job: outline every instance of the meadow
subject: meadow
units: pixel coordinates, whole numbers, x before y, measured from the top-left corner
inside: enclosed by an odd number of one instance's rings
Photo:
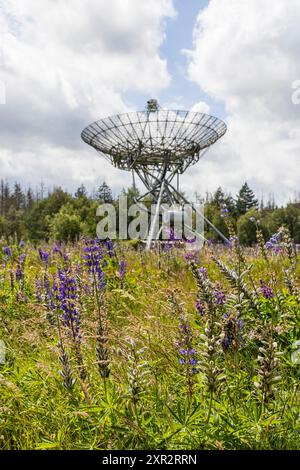
[[[233,232],[230,246],[208,243],[198,252],[187,250],[179,241],[171,240],[147,253],[140,244],[82,239],[75,243],[46,243],[36,246],[26,242],[14,243],[0,242],[0,339],[2,343],[0,371],[0,449],[299,449],[300,305],[298,259],[289,232],[283,227],[269,240],[264,240],[258,226],[256,246],[244,249]]]

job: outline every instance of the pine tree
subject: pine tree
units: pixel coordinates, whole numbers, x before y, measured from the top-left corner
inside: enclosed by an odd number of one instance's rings
[[[85,197],[86,199],[87,195],[87,191],[84,185],[83,184],[79,186],[75,193],[75,197],[79,199],[80,198]]]
[[[14,208],[18,211],[24,209],[25,205],[25,197],[20,184],[19,183],[15,183],[14,188],[14,192],[12,196]]]
[[[225,195],[221,187],[218,187],[213,196],[212,202],[218,206],[218,207],[225,202]]]
[[[4,183],[3,192],[3,215],[7,216],[10,207],[11,205],[11,194],[9,185],[6,181],[6,183]],[[2,191],[2,188],[1,189]]]
[[[97,201],[98,200],[105,203],[112,203],[113,201],[111,188],[107,185],[105,180],[99,188],[96,194]]]
[[[31,209],[34,203],[34,195],[32,189],[29,187],[26,193],[26,207],[27,209]]]
[[[245,182],[239,192],[237,196],[236,203],[236,209],[238,214],[241,215],[245,214],[246,212],[252,208],[258,208],[258,201],[256,198],[254,193],[250,188],[247,183],[248,182]]]
[[[211,203],[215,205],[219,210],[223,204],[227,204],[226,205],[228,209],[232,216],[235,212],[235,207],[233,199],[230,194],[225,194],[221,187],[218,187],[216,191],[213,195],[211,199]]]

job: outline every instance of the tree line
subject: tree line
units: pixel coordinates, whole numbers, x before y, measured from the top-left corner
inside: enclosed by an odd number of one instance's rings
[[[24,190],[19,183],[15,183],[12,188],[7,182],[1,180],[0,185],[0,238],[8,240],[29,240],[35,243],[45,240],[53,239],[61,241],[73,241],[82,236],[95,237],[97,221],[96,210],[100,203],[113,203],[118,214],[118,197],[113,197],[111,188],[104,182],[90,195],[82,184],[73,195],[59,187],[55,188],[46,195],[43,186],[39,192],[35,192],[30,188]],[[250,245],[256,242],[256,224],[258,223],[266,238],[270,237],[280,226],[287,226],[296,244],[300,242],[300,201],[290,202],[283,207],[277,207],[272,197],[267,203],[259,202],[249,185],[245,182],[235,197],[233,197],[219,188],[213,193],[207,193],[204,199],[206,216],[223,234],[229,236],[224,218],[224,207],[231,218],[235,226],[241,242],[246,245]],[[134,198],[139,194],[132,188],[122,189],[122,194],[128,196],[128,205],[134,202]],[[214,241],[218,241],[218,236],[209,226],[205,226],[205,237]]]

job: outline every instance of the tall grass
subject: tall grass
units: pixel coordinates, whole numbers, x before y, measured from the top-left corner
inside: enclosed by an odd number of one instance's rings
[[[29,244],[24,246],[10,245],[10,254],[4,243],[0,244],[0,338],[5,343],[6,357],[0,367],[0,448],[5,449],[299,449],[299,368],[300,358],[299,265],[288,234],[284,230],[276,243],[280,249],[268,250],[261,239],[256,248],[242,249],[236,241],[230,246],[204,247],[199,253],[187,254],[178,244],[148,253],[136,250],[125,244],[115,246],[114,251],[104,243],[82,241],[62,246],[43,245],[39,250]],[[95,247],[97,270],[92,268],[87,247]]]

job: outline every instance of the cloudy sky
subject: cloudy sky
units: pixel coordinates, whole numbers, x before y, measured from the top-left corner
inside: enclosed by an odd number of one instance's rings
[[[115,192],[130,183],[129,175],[111,167],[80,139],[81,129],[92,121],[113,113],[144,108],[146,100],[153,97],[158,99],[162,107],[197,110],[213,114],[225,120],[228,126],[227,135],[209,151],[201,161],[182,177],[182,188],[189,193],[211,191],[220,185],[234,195],[246,179],[259,196],[273,193],[280,204],[300,193],[300,104],[291,95],[300,95],[296,87],[300,87],[300,0],[39,0],[0,0],[0,178],[38,186],[42,178],[46,188],[60,185],[73,191],[83,182],[90,190],[106,179]]]

